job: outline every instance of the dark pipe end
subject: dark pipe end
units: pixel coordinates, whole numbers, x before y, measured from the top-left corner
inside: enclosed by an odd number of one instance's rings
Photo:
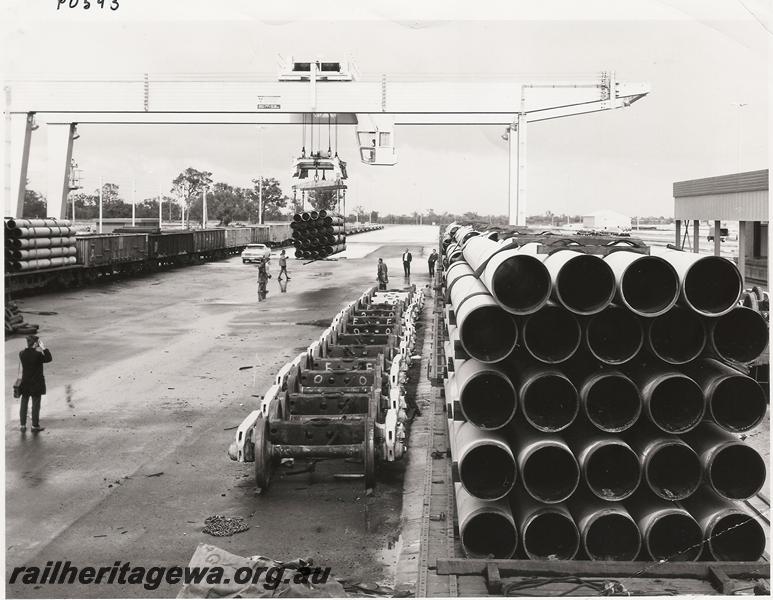
[[[459,466],[459,477],[464,487],[471,495],[484,500],[495,500],[503,497],[511,491],[514,485],[516,477],[516,468],[514,458],[501,447],[493,445],[480,445],[470,450],[466,455],[463,462]]]
[[[641,470],[638,456],[629,446],[622,444],[607,444],[595,450],[588,458],[585,470],[589,489],[599,498],[609,501],[618,501],[630,497],[637,489],[641,479]]]
[[[462,412],[466,419],[478,427],[485,430],[493,430],[502,428],[511,421],[517,410],[517,395],[511,382],[501,375],[491,372],[483,372],[475,376],[465,384],[459,399]]]
[[[668,514],[658,519],[651,527],[646,541],[649,552],[654,560],[687,561],[694,561],[699,557],[702,550],[703,540],[701,529],[695,519],[686,514]]]
[[[757,520],[747,514],[735,513],[721,518],[714,527],[708,540],[709,551],[714,559],[720,561],[757,561],[764,555],[766,544],[766,538],[765,531]]]
[[[551,290],[551,280],[549,271],[539,259],[528,255],[515,255],[505,260],[496,270],[492,278],[492,293],[496,299],[514,313],[519,314],[528,314],[537,310],[546,304],[549,298]]]
[[[653,316],[661,314],[671,308],[677,302],[680,292],[679,276],[673,266],[662,257],[645,255],[638,259],[626,269],[621,281],[621,293],[624,303],[641,316]]]
[[[565,263],[560,270],[556,282],[556,293],[561,303],[568,309],[578,314],[588,315],[599,312],[608,306],[614,298],[616,287],[615,275],[610,266],[598,256],[586,254],[572,258]]]
[[[536,359],[549,364],[559,363],[567,360],[575,354],[581,343],[581,328],[576,317],[567,311],[557,306],[548,306],[528,317],[525,321],[523,327],[523,342],[528,352]]]
[[[638,387],[627,377],[619,375],[610,375],[601,378],[594,382],[587,392],[584,407],[586,415],[593,425],[605,432],[620,432],[629,429],[639,418],[642,406],[641,396]]]
[[[706,332],[702,321],[699,315],[688,309],[680,307],[675,307],[667,313],[651,320],[648,333],[650,346],[654,354],[662,360],[671,364],[683,364],[695,359],[701,354],[706,342]]]
[[[700,423],[705,411],[705,403],[702,390],[698,384],[690,378],[673,376],[664,379],[658,383],[652,393],[649,404],[650,419],[661,429],[666,432],[675,434],[684,433],[693,429]]]
[[[476,308],[468,314],[459,328],[459,335],[465,350],[473,357],[488,363],[500,361],[507,357],[512,351],[517,340],[517,328],[512,316],[497,306],[489,305]]]
[[[579,404],[577,390],[568,378],[550,373],[540,377],[537,377],[526,386],[522,400],[523,413],[527,421],[538,430],[545,432],[556,432],[567,428],[573,423],[579,411]]]
[[[637,525],[632,519],[621,514],[610,513],[598,516],[589,526],[585,536],[584,544],[586,552],[591,560],[598,561],[632,561],[636,559],[641,547],[641,536]]]
[[[713,346],[722,359],[744,363],[752,362],[763,353],[768,343],[768,326],[763,316],[755,310],[739,307],[724,315],[717,320],[712,332]]]
[[[741,432],[750,430],[761,422],[765,415],[767,408],[767,401],[764,393],[759,383],[749,377],[740,375],[738,376],[730,376],[718,383],[709,401],[709,409],[715,421],[726,430],[733,432]]]
[[[545,446],[534,451],[528,458],[524,466],[522,476],[524,487],[529,494],[537,500],[548,503],[555,503],[565,501],[575,491],[579,483],[580,475],[578,463],[572,453],[566,449],[558,446]]]
[[[744,500],[756,494],[762,487],[765,481],[766,473],[765,461],[752,447],[740,442],[731,444],[718,451],[709,468],[708,477],[711,486],[721,495],[732,500]]]
[[[532,519],[522,533],[524,551],[531,560],[543,560],[548,559],[569,560],[575,557],[579,549],[579,533],[573,520],[561,512],[543,512]]]
[[[743,282],[739,272],[735,265],[728,260],[717,256],[705,256],[692,265],[687,272],[684,281],[684,292],[687,302],[698,312],[706,316],[718,316],[727,312],[736,305],[743,290]]]
[[[645,478],[649,487],[657,496],[670,501],[682,500],[693,494],[700,486],[703,474],[700,461],[694,450],[685,444],[676,442],[671,444],[664,445],[657,449],[648,462],[645,468]]]
[[[471,517],[461,533],[462,544],[468,556],[472,558],[488,557],[492,556],[497,559],[504,559],[512,557],[517,547],[518,537],[514,525],[505,516],[492,512],[487,513],[480,513]]]
[[[628,310],[622,307],[615,306],[608,308],[589,319],[586,330],[586,342],[591,353],[601,361],[607,364],[620,364],[630,361],[637,355],[643,344],[644,335],[642,326],[638,318]]]

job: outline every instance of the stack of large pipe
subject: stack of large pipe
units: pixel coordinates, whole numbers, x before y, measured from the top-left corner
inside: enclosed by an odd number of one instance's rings
[[[19,272],[72,265],[76,263],[76,253],[75,232],[69,221],[53,219],[20,219],[6,218],[4,227],[5,239],[5,267],[7,272]]]
[[[743,370],[765,350],[768,338],[767,322],[759,313],[739,305],[743,284],[735,264],[722,258],[672,251],[647,254],[624,249],[598,255],[565,248],[545,254],[538,243],[520,243],[454,224],[446,229],[441,243],[445,278],[448,372],[445,388],[461,544],[468,556],[502,558],[620,560],[759,560],[765,549],[765,530],[741,502],[756,494],[767,478],[763,457],[738,437],[763,421],[767,402],[760,385]]]
[[[321,259],[346,250],[346,237],[343,217],[324,210],[319,211],[309,211],[295,214],[291,225],[294,244],[296,249],[295,254],[296,258],[305,259]]]

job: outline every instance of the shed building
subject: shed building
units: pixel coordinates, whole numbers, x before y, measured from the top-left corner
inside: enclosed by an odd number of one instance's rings
[[[757,285],[767,288],[768,280],[768,265],[769,171],[761,170],[677,182],[673,183],[674,213],[676,224],[676,246],[682,248],[682,227],[689,227],[689,221],[693,223],[693,251],[697,253],[699,246],[699,221],[713,222],[714,255],[720,255],[721,221],[738,221],[738,266],[747,286]]]
[[[629,230],[631,227],[631,217],[611,210],[598,210],[583,216],[583,228],[599,231],[610,231]]]

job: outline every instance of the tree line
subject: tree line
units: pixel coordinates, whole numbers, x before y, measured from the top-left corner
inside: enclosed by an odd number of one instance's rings
[[[167,193],[162,196],[163,220],[180,221],[185,213],[186,222],[202,222],[203,192],[207,190],[207,219],[216,219],[222,225],[238,222],[259,223],[261,178],[252,179],[252,187],[237,187],[224,182],[213,183],[212,173],[189,167],[174,178]],[[457,214],[445,211],[441,213],[431,209],[422,213],[379,215],[379,211],[366,211],[361,205],[347,210],[349,220],[380,222],[387,224],[446,224],[456,221],[469,221],[501,226],[509,224],[507,215],[481,215],[473,211]],[[263,177],[262,182],[263,222],[287,220],[294,214],[303,210],[302,197],[290,198],[284,193],[278,180],[272,177]],[[81,220],[97,219],[99,215],[99,188],[89,193],[80,191],[69,194],[67,206],[67,218]],[[118,184],[107,182],[102,185],[103,218],[130,218],[132,213],[131,201],[125,200]],[[547,210],[543,215],[531,215],[526,218],[526,224],[534,226],[557,226],[582,222],[582,215],[555,214]],[[47,217],[46,198],[34,190],[26,189],[23,216],[27,218],[43,218]],[[337,198],[335,192],[328,190],[306,191],[306,209],[329,210],[336,208]],[[155,196],[135,203],[136,218],[157,218],[159,213],[159,197]],[[673,217],[639,217],[639,224],[669,224],[674,222]]]
[[[208,220],[215,219],[223,226],[236,221],[255,223],[260,222],[259,214],[261,203],[263,221],[277,221],[290,219],[293,213],[302,211],[302,198],[290,198],[284,193],[278,180],[270,177],[252,179],[253,187],[237,187],[224,182],[213,182],[211,172],[198,170],[190,167],[183,171],[174,179],[168,192],[161,197],[163,216],[164,220],[180,221],[184,216],[187,222],[201,222],[203,217],[203,196],[206,188]],[[99,218],[99,187],[91,192],[71,192],[67,199],[66,217],[70,219],[87,220]],[[102,184],[102,218],[129,218],[132,214],[131,200],[127,201],[118,184],[107,182]],[[27,188],[25,192],[23,217],[28,218],[46,218],[47,214],[46,198],[34,190]],[[337,200],[334,191],[325,190],[306,192],[307,206],[318,210],[335,208]],[[159,196],[137,201],[133,209],[136,218],[157,218],[159,214]]]

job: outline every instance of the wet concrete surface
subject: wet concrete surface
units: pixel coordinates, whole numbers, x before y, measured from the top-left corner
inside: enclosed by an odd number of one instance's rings
[[[47,561],[68,560],[78,566],[111,566],[116,560],[146,567],[186,565],[199,542],[212,543],[238,555],[261,555],[283,560],[308,556],[337,576],[365,582],[390,582],[394,572],[394,545],[399,533],[403,465],[383,469],[375,496],[365,497],[362,479],[334,479],[333,473],[360,471],[359,465],[337,461],[319,462],[314,472],[278,477],[267,496],[255,497],[252,465],[231,462],[225,454],[236,426],[258,403],[277,370],[319,336],[341,306],[375,283],[377,255],[388,261],[393,287],[405,283],[399,258],[406,246],[414,253],[413,284],[429,284],[425,257],[437,241],[437,227],[398,226],[349,238],[349,258],[303,265],[292,259],[288,266],[291,277],[283,291],[276,278],[279,266],[272,260],[268,298],[258,303],[255,267],[236,258],[83,289],[19,299],[22,311],[57,311],[56,315],[30,315],[55,360],[45,367],[49,394],[42,399],[41,422],[47,429],[39,434],[18,431],[18,402],[6,401],[6,572],[19,565],[44,567]],[[138,585],[15,585],[5,588],[9,597],[175,597],[180,586],[164,584],[152,592]],[[217,514],[245,516],[251,529],[231,537],[214,538],[201,532],[205,517]],[[5,379],[13,382],[24,339],[18,337],[5,340]]]

